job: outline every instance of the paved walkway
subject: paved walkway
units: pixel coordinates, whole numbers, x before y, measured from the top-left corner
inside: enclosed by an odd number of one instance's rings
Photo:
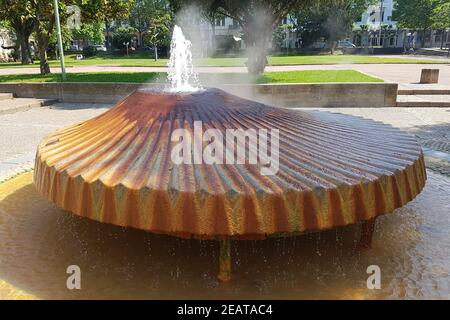
[[[450,63],[444,63],[431,65],[421,64],[347,64],[325,65],[298,65],[276,66],[267,66],[266,72],[309,70],[356,70],[382,79],[386,81],[396,82],[402,84],[414,83],[420,80],[421,69],[426,68],[436,68],[440,69],[440,79],[439,83],[442,85],[450,86]],[[108,66],[78,66],[76,67],[68,67],[67,72],[75,73],[84,72],[167,72],[167,67],[130,67]],[[196,71],[207,73],[247,73],[246,67],[197,67]],[[0,75],[12,74],[39,73],[39,68],[0,68]],[[60,72],[59,68],[55,67],[51,69],[54,74]]]
[[[427,168],[439,173],[450,177],[450,108],[399,108],[331,108],[333,109],[322,108],[314,109],[318,110],[359,116],[372,119],[386,123],[404,130],[414,135],[423,148],[425,156],[426,164]]]
[[[75,104],[59,103],[52,106],[36,108],[26,111],[0,115],[0,156],[0,182],[24,171],[31,169],[34,164],[34,158],[37,145],[44,136],[53,131],[71,124],[76,123],[95,116],[107,110],[108,105],[88,104]]]
[[[54,106],[37,108],[11,114],[0,115],[0,157],[0,181],[7,179],[25,170],[29,170],[33,167],[36,148],[41,139],[47,134],[57,129],[97,115],[107,110],[110,105],[56,103]],[[450,126],[450,108],[337,108],[329,109],[323,108],[318,110],[336,112],[369,118],[387,123],[407,131],[416,136],[419,142],[425,149],[427,167],[439,173],[450,177]]]

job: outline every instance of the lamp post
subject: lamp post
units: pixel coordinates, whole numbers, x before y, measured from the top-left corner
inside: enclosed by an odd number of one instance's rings
[[[160,33],[156,33],[153,38],[154,50],[154,58],[156,62],[158,59],[158,50],[156,42],[157,42],[156,39],[159,34]]]
[[[61,30],[59,15],[58,0],[54,0],[55,19],[57,32],[58,47],[59,51],[61,67],[62,77],[63,81],[66,81],[67,77],[66,76],[65,64],[64,59],[64,54],[62,41]]]

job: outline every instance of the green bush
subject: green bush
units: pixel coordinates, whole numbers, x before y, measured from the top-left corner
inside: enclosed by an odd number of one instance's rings
[[[93,46],[88,46],[83,48],[83,55],[86,57],[91,57],[96,55],[97,53],[97,51],[95,47]]]

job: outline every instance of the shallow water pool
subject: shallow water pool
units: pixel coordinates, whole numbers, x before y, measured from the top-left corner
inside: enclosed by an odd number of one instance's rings
[[[32,183],[32,173],[25,173],[0,185],[0,298],[21,299],[135,298],[140,299],[213,298],[232,299],[246,298],[311,299],[321,298],[342,299],[391,299],[402,298],[419,299],[428,298],[435,299],[450,298],[450,179],[428,171],[428,182],[422,193],[406,206],[378,219],[372,249],[360,253],[354,250],[359,236],[359,226],[351,226],[330,231],[294,237],[261,241],[233,241],[233,280],[227,284],[219,284],[216,278],[218,256],[218,245],[212,241],[183,240],[99,223],[75,216],[58,208],[37,194]],[[366,285],[367,275],[366,268],[370,265],[378,265],[381,270],[381,290],[369,290]],[[66,289],[67,267],[75,264],[81,268],[81,290]]]

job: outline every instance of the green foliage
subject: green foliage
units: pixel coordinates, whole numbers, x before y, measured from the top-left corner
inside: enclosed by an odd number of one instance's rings
[[[120,27],[116,29],[113,40],[114,44],[118,47],[124,47],[123,43],[127,43],[128,41],[131,45],[131,41],[136,37],[137,29],[136,29],[132,27]]]
[[[446,1],[436,6],[433,10],[432,20],[433,24],[433,28],[440,29],[445,29],[450,28],[450,1]]]
[[[94,22],[117,20],[126,19],[130,14],[131,9],[134,4],[134,0],[71,0],[80,7],[82,16],[82,21],[89,22],[96,21]]]
[[[135,28],[141,33],[149,30],[152,25],[152,21],[156,19],[169,13],[168,8],[168,0],[135,0],[134,6],[132,8],[129,19],[130,25]]]
[[[105,24],[102,22],[94,22],[92,23],[86,23],[82,24],[80,28],[72,30],[72,38],[77,40],[81,40],[86,43],[103,44],[105,40],[105,35],[104,37],[103,29],[105,28]]]
[[[329,0],[317,2],[313,5],[306,7],[301,10],[296,11],[293,15],[297,24],[296,28],[299,32],[302,38],[304,44],[309,44],[316,40],[323,37],[331,43],[346,37],[352,30],[354,22],[366,10],[368,6],[374,3],[374,0]]]
[[[29,38],[34,28],[35,22],[34,8],[31,6],[31,2],[26,0],[0,0],[0,20],[4,25],[8,25],[15,32],[17,41],[16,46],[20,46],[21,62],[23,64],[31,64],[29,45]],[[20,52],[16,52],[17,56]]]
[[[439,2],[442,2],[442,0],[396,0],[394,5],[393,20],[398,22],[399,27],[417,30],[422,30],[427,29],[432,27],[433,23],[433,11]]]
[[[96,55],[97,53],[97,51],[95,47],[93,46],[88,46],[83,48],[83,55],[86,57],[92,57]]]
[[[315,4],[317,5],[310,6],[301,10],[294,11],[292,14],[295,23],[295,27],[299,36],[301,37],[303,45],[307,46],[307,45],[311,44],[318,39],[327,37],[327,31],[325,27],[325,22],[327,18],[328,14],[322,11],[322,6]]]
[[[173,16],[169,13],[165,13],[157,16],[152,17],[150,21],[150,27],[144,36],[144,44],[149,45],[166,46],[170,45],[171,37],[171,30],[173,26]]]
[[[61,25],[61,36],[63,44],[63,48],[65,49],[69,48],[72,38],[72,32],[67,27],[67,25],[63,24],[65,25]],[[57,47],[57,36],[56,32],[52,32],[49,39],[49,53],[54,54]]]

